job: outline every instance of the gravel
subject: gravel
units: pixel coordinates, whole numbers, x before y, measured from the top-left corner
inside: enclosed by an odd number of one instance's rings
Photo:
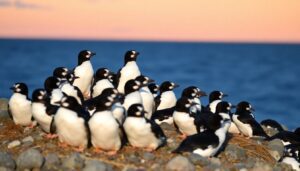
[[[143,154],[143,158],[146,160],[154,160],[155,159],[155,155],[149,152],[146,152]]]
[[[44,157],[42,155],[38,150],[32,148],[25,151],[19,155],[16,161],[18,170],[22,170],[29,169],[29,170],[34,169],[40,169],[44,161]]]
[[[109,165],[97,160],[87,160],[85,164],[85,166],[83,170],[84,171],[113,171],[113,170],[112,166]]]
[[[195,166],[185,157],[181,156],[176,156],[167,163],[166,168],[167,171],[193,171],[195,170]]]
[[[195,165],[206,166],[210,164],[210,160],[209,162],[208,158],[200,156],[200,155],[193,153],[191,153],[188,157],[191,162]]]
[[[21,142],[19,140],[15,140],[11,142],[10,142],[7,147],[9,149],[17,147],[21,145]]]
[[[284,146],[281,140],[277,139],[275,139],[269,142],[268,143],[268,147],[269,151],[268,149],[269,152],[276,161],[280,161],[278,160],[283,156],[284,150]]]
[[[136,163],[136,164],[140,163],[140,160],[138,156],[136,155],[138,154],[131,154],[125,158],[127,159],[127,160],[132,163]]]
[[[16,164],[11,155],[5,152],[0,152],[0,166],[5,167],[8,169],[12,169],[12,170],[16,168]]]
[[[228,161],[232,161],[233,162],[239,160],[246,160],[247,156],[246,155],[246,151],[242,148],[236,145],[230,144],[228,144],[225,149],[224,153]]]
[[[69,156],[63,159],[62,162],[63,167],[65,167],[65,168],[73,170],[73,169],[77,170],[81,170],[84,166],[84,160],[79,153],[75,152],[76,153],[73,153]]]
[[[34,140],[32,136],[27,136],[29,137],[25,137],[23,140],[22,138],[22,143],[31,142],[32,142],[33,144]]]
[[[53,153],[49,153],[45,158],[45,162],[43,166],[43,170],[58,170],[58,168],[60,168],[61,163],[60,159],[57,154]]]

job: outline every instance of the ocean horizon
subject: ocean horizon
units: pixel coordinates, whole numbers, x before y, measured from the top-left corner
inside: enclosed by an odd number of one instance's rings
[[[106,67],[115,72],[123,65],[123,58],[126,51],[133,49],[140,52],[137,62],[143,74],[153,79],[159,84],[167,79],[180,85],[179,89],[175,89],[176,96],[180,97],[182,91],[185,87],[193,85],[208,93],[214,90],[220,90],[229,95],[224,100],[236,104],[241,101],[249,101],[255,109],[255,115],[258,121],[265,119],[273,119],[285,125],[290,129],[294,129],[300,126],[299,107],[300,109],[300,80],[298,77],[300,74],[300,44],[294,43],[286,43],[208,42],[180,42],[158,41],[150,41],[80,40],[14,39],[0,39],[1,65],[0,80],[0,97],[9,98],[12,93],[9,89],[15,82],[25,82],[29,87],[29,98],[34,89],[43,87],[44,80],[49,76],[51,76],[54,68],[61,66],[67,67],[71,69],[75,67],[77,63],[77,56],[80,50],[87,49],[98,53],[91,61],[95,71],[99,68]],[[203,97],[201,101],[205,106],[208,102],[207,97]]]

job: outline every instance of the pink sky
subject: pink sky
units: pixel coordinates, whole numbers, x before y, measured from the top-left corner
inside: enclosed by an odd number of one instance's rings
[[[143,40],[189,41],[236,41],[281,42],[300,42],[300,0],[190,0],[91,0],[0,0],[0,37],[28,38],[91,39]]]

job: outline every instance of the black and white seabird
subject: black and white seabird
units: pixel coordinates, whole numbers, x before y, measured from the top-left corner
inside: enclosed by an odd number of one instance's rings
[[[284,131],[283,127],[276,121],[272,119],[267,119],[260,122],[261,125],[266,127],[267,128],[272,128],[277,130],[278,131]]]
[[[109,88],[114,88],[114,86],[110,80],[109,81],[110,71],[106,68],[99,68],[96,72],[94,76],[94,80],[92,85],[91,88],[91,98],[95,97],[101,94],[104,89]]]
[[[24,83],[16,83],[10,88],[13,92],[13,94],[9,100],[8,105],[8,109],[9,113],[13,120],[15,124],[23,126],[33,126],[32,118],[32,114],[31,101],[28,97],[28,88],[26,84]]]
[[[80,89],[84,96],[86,98],[90,97],[90,88],[91,86],[94,73],[93,67],[90,61],[91,57],[92,57],[97,54],[88,50],[84,50],[80,52],[78,56],[78,64],[73,70],[76,77],[80,77],[79,78],[75,80],[73,85],[78,87]]]
[[[61,82],[60,83],[60,79],[56,77],[52,76],[51,76],[47,78],[44,83],[44,89],[46,90],[47,94],[50,98],[50,104],[58,106],[60,105],[54,102],[56,102],[61,100],[64,95],[64,94],[59,87]]]
[[[192,100],[192,101],[196,104],[191,107],[191,112],[196,113],[197,113],[201,112],[202,106],[200,99],[200,97],[206,96],[206,93],[205,92],[200,90],[198,87],[194,86],[190,86],[186,88],[182,91],[182,93],[181,97],[186,97]]]
[[[208,110],[212,112],[213,113],[215,113],[217,104],[222,101],[222,98],[227,96],[227,94],[222,93],[224,92],[218,91],[212,91],[209,96],[209,103],[206,110]]]
[[[141,95],[139,91],[142,85],[139,81],[133,79],[126,82],[128,83],[125,84],[125,88],[124,101],[122,105],[123,105],[126,110],[127,111],[129,107],[133,104],[143,104],[142,96]]]
[[[154,98],[158,95],[159,89],[159,85],[158,85],[155,83],[150,83],[148,86],[149,90],[150,90],[154,97]]]
[[[200,133],[189,136],[181,142],[181,143],[177,149],[173,151],[174,153],[191,152],[200,155],[204,157],[211,157],[217,154],[220,149],[223,145],[225,141],[226,137],[226,134],[230,125],[230,119],[224,119],[220,116],[222,115],[214,114],[216,115],[211,115],[213,125],[210,127],[214,129],[208,129]]]
[[[293,170],[298,171],[300,171],[300,144],[291,144],[286,146],[285,145],[285,150],[283,155],[281,159],[280,158],[280,162],[287,164],[292,166]]]
[[[134,104],[128,108],[128,116],[125,120],[124,124],[123,124],[128,140],[131,145],[135,147],[144,148],[148,151],[152,151],[166,144],[167,139],[162,129],[154,122],[144,117],[145,112],[143,108],[142,104]]]
[[[57,106],[51,106],[47,93],[44,89],[35,89],[32,95],[32,114],[34,118],[42,129],[44,131],[49,134],[46,136],[49,138],[54,138],[55,136],[54,134],[53,136],[55,130],[51,130],[51,125],[53,121],[53,118],[58,108]],[[55,110],[51,110],[51,108],[53,109]]]
[[[59,67],[55,68],[53,72],[53,76],[60,79],[61,82],[63,82],[67,80],[67,75],[69,71],[68,68],[64,67]]]
[[[160,86],[160,94],[155,98],[155,102],[157,107],[156,111],[153,114],[151,120],[153,120],[158,124],[165,122],[169,124],[173,124],[173,114],[175,107],[177,99],[175,94],[173,90],[177,87],[178,87],[178,85],[174,83],[169,81],[164,81]]]
[[[140,53],[134,50],[129,50],[131,51],[127,51],[124,58],[124,65],[119,71],[117,74],[117,88],[119,92],[123,94],[126,93],[125,90],[125,85],[129,80],[134,79],[138,76],[142,74],[141,73],[137,64],[136,61],[139,54]]]
[[[121,148],[122,142],[122,137],[124,136],[124,132],[122,132],[121,126],[120,124],[113,115],[111,109],[112,106],[115,100],[115,99],[110,96],[106,97],[103,97],[97,104],[95,113],[92,115],[88,122],[89,127],[91,132],[91,142],[94,148],[95,148],[95,152],[101,152],[101,150],[107,151],[109,155],[110,154],[116,154],[117,151]]]
[[[90,130],[88,126],[88,121],[90,118],[90,116],[88,112],[84,110],[84,109],[77,101],[74,97],[70,96],[66,96],[61,99],[61,101],[56,103],[60,103],[60,106],[54,117],[54,121],[60,144],[62,147],[67,145],[76,146],[75,150],[79,151],[83,151],[86,147],[90,146]]]
[[[153,82],[155,80],[150,79],[150,78],[143,75],[141,75],[136,78],[137,81],[140,81],[141,85],[141,87],[139,91],[142,98],[143,106],[146,113],[145,116],[146,118],[150,119],[154,110],[155,110],[155,103],[153,94],[151,92],[148,87],[148,84]]]
[[[234,123],[235,123],[239,130],[242,134],[248,137],[258,136],[266,138],[268,138],[268,136],[263,129],[259,123],[254,119],[253,114],[253,109],[249,102],[243,101],[236,106],[236,112],[232,115],[232,119]]]
[[[75,76],[74,73],[71,72],[67,74],[67,81],[65,83],[61,84],[59,88],[60,88],[62,92],[69,96],[71,96],[75,98],[81,106],[84,102],[84,98],[83,95],[81,91],[78,87],[73,85],[75,80],[79,78]]]

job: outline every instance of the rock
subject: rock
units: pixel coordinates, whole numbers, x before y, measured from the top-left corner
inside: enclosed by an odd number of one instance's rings
[[[56,148],[57,146],[51,143],[48,143],[44,146],[47,148]]]
[[[62,164],[65,168],[73,170],[81,170],[84,166],[84,160],[80,155],[80,154],[76,152],[77,153],[72,153],[71,155],[66,158],[63,159]]]
[[[255,158],[250,157],[244,162],[247,169],[248,168],[253,168],[255,164],[257,161]]]
[[[143,154],[143,158],[146,160],[154,160],[155,159],[155,155],[149,152],[146,152]]]
[[[135,164],[140,163],[140,161],[139,157],[136,156],[138,155],[133,154],[129,155],[128,157],[126,157],[129,162],[135,163],[137,163]]]
[[[174,126],[167,123],[162,123],[161,125],[160,123],[160,127],[164,130],[172,131],[176,131],[176,128]]]
[[[204,166],[206,166],[211,163],[210,162],[208,159],[208,158],[200,156],[200,155],[193,153],[191,153],[188,157],[191,162],[195,165],[199,165],[203,167]]]
[[[100,161],[94,160],[88,160],[87,162],[86,160],[85,166],[83,170],[84,171],[113,171],[112,167],[111,166],[104,163]]]
[[[276,161],[277,161],[283,156],[284,150],[284,146],[281,140],[277,139],[275,139],[273,140],[268,142],[268,150],[269,152]]]
[[[0,98],[0,110],[7,111],[8,109],[8,99],[2,98]]]
[[[234,165],[233,169],[239,171],[247,171],[247,169],[244,163],[238,163]]]
[[[49,153],[45,158],[45,162],[43,166],[43,170],[58,170],[58,168],[60,168],[61,161],[60,160],[58,156],[54,153]]]
[[[139,170],[131,166],[126,166],[121,170],[124,171],[136,171]]]
[[[44,159],[40,152],[38,150],[31,148],[20,154],[16,161],[17,165],[17,169],[19,170],[23,170],[27,169],[31,170],[32,169],[40,169],[44,161]]]
[[[21,144],[22,143],[18,140],[13,140],[15,141],[10,142],[7,147],[9,148],[7,149],[9,149],[20,146]]]
[[[14,170],[16,168],[16,164],[11,155],[5,152],[0,152],[0,166],[5,167],[5,168]]]
[[[271,165],[267,163],[262,162],[258,162],[254,165],[253,170],[258,171],[273,171],[273,169]]]
[[[12,169],[0,166],[0,171],[13,171],[15,169]]]
[[[178,147],[178,143],[176,143],[174,139],[170,138],[168,138],[167,141],[167,147],[170,148],[171,151],[177,148]]]
[[[175,157],[168,162],[166,166],[166,170],[171,171],[183,171],[181,170],[188,171],[193,171],[195,170],[195,166],[185,157],[181,156],[177,156]]]
[[[239,161],[244,160],[246,160],[247,156],[246,155],[246,151],[242,148],[236,145],[230,144],[228,144],[225,149],[224,154],[229,161],[233,162],[239,160]]]
[[[213,157],[210,159],[210,165],[221,166],[221,160],[219,158]]]
[[[7,110],[0,110],[0,118],[5,119],[6,118],[10,118],[9,114]]]
[[[156,163],[154,164],[150,167],[150,170],[152,171],[163,171],[163,169],[160,164]]]
[[[271,128],[269,127],[270,128],[263,126],[262,127],[267,134],[268,136],[272,136],[278,133],[279,131],[276,129]]]
[[[288,131],[288,127],[282,124],[281,125],[284,131]]]
[[[274,166],[273,171],[289,171],[293,170],[292,166],[288,164],[284,163],[278,163]]]
[[[32,142],[33,144],[34,140],[32,136],[27,136],[29,137],[25,137],[23,140],[22,138],[22,143],[31,142]]]

